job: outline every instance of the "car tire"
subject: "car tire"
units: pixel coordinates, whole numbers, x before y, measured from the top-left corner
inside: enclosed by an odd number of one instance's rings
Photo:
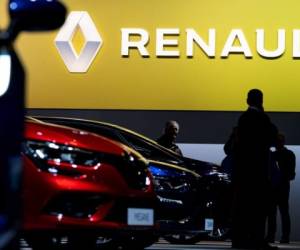
[[[130,239],[124,240],[122,246],[121,245],[122,250],[133,250],[131,249],[140,250],[145,249],[153,244],[158,241],[159,237],[156,235],[148,236],[150,235],[144,236],[138,235],[140,236],[134,236]]]
[[[47,250],[59,249],[61,248],[60,239],[55,237],[49,236],[28,236],[30,237],[26,237],[25,240],[29,246],[30,247],[34,250],[42,250],[40,249]]]
[[[111,238],[107,237],[86,236],[83,236],[79,237],[70,237],[69,240],[69,249],[79,250],[83,250],[87,249],[92,250],[99,249],[104,250],[111,249],[113,250],[118,248],[118,246],[116,242]]]
[[[193,234],[172,234],[163,236],[163,238],[167,241],[172,244],[195,244],[199,242],[199,241],[206,240],[204,239],[208,236],[206,234],[200,233],[197,233]]]
[[[230,239],[231,235],[231,231],[229,227],[225,227],[219,226],[221,227],[217,227],[207,235],[208,239],[208,240],[217,241],[221,241],[225,240]]]

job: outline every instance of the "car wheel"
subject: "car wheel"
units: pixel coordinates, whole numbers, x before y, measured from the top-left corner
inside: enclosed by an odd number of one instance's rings
[[[129,239],[123,241],[123,243],[121,247],[122,250],[133,250],[131,249],[140,250],[145,249],[145,248],[150,246],[156,242],[157,242],[159,237],[155,235],[151,235],[153,236],[146,236],[140,237],[142,236],[136,237],[138,236],[133,236]]]
[[[94,236],[89,236],[91,237],[86,236],[82,236],[80,237],[70,237],[69,240],[69,249],[79,250],[92,249],[90,250],[99,249],[103,250],[110,249],[116,249],[119,247],[118,246],[115,241],[111,237],[101,236],[96,237]]]
[[[224,227],[221,226],[214,228],[214,230],[209,233],[208,236],[208,240],[218,241],[221,240],[225,240],[230,238],[230,231],[231,231],[229,227]]]
[[[57,237],[47,236],[30,236],[25,238],[25,242],[34,250],[42,250],[40,249],[47,250],[60,249],[62,245],[61,244],[61,239]]]
[[[196,233],[194,234],[175,234],[165,235],[163,238],[167,241],[172,244],[195,244],[200,241],[205,239],[206,235],[202,233]]]

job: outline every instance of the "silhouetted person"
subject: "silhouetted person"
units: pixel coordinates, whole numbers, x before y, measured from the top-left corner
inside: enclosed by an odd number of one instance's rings
[[[295,171],[296,161],[295,154],[290,150],[285,147],[285,138],[283,134],[279,134],[277,138],[276,147],[276,151],[272,153],[280,172],[280,178],[277,186],[274,193],[275,198],[274,203],[271,209],[268,222],[268,234],[267,238],[269,242],[274,242],[275,238],[276,228],[276,222],[277,206],[279,209],[281,217],[282,233],[280,243],[289,243],[291,224],[289,212],[289,203],[290,185],[290,181],[295,179]]]
[[[243,113],[239,119],[237,129],[237,144],[235,156],[235,162],[232,175],[234,194],[233,226],[232,245],[235,248],[268,249],[273,249],[273,247],[267,244],[265,240],[265,226],[268,209],[268,204],[267,199],[270,182],[269,177],[269,165],[270,148],[272,144],[275,144],[277,132],[276,128],[271,122],[268,116],[264,113],[263,104],[263,93],[257,89],[253,89],[248,92],[247,103],[250,107]]]
[[[234,127],[232,132],[227,142],[225,143],[224,148],[223,148],[226,155],[221,164],[222,170],[227,173],[230,177],[232,176],[233,166],[235,163],[235,156],[237,148],[238,140],[238,128],[236,127]]]
[[[269,166],[270,176],[270,183],[271,181],[269,196],[268,201],[269,203],[267,221],[268,227],[266,241],[270,243],[274,243],[276,228],[276,220],[277,208],[280,185],[281,175],[279,167],[275,159],[275,153],[270,151],[270,162]]]
[[[167,122],[166,122],[164,131],[163,135],[159,138],[157,140],[158,143],[163,146],[175,152],[180,155],[182,155],[182,153],[180,149],[176,144],[176,139],[179,132],[179,125],[176,121],[172,120],[171,120]]]

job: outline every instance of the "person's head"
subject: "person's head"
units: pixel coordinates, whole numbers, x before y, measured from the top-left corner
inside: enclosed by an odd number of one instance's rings
[[[167,136],[174,141],[175,141],[177,136],[179,132],[179,125],[176,121],[172,120],[168,121],[167,121],[165,125],[165,131],[164,131]]]
[[[247,99],[247,103],[249,106],[253,106],[260,109],[263,109],[263,94],[261,90],[257,89],[251,89],[248,93]]]
[[[276,149],[279,150],[284,148],[285,142],[285,137],[284,135],[279,133],[277,136],[276,145]]]

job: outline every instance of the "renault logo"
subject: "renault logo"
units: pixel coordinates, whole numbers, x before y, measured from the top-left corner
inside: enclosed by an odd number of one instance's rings
[[[86,72],[89,68],[94,59],[103,43],[100,35],[91,18],[87,12],[83,11],[74,11],[71,12],[62,28],[59,32],[55,40],[56,46],[66,66],[70,72],[78,73],[82,73]],[[72,43],[72,39],[76,31],[78,31],[78,27],[80,29],[85,39],[85,43],[80,53],[78,54],[75,49]]]

